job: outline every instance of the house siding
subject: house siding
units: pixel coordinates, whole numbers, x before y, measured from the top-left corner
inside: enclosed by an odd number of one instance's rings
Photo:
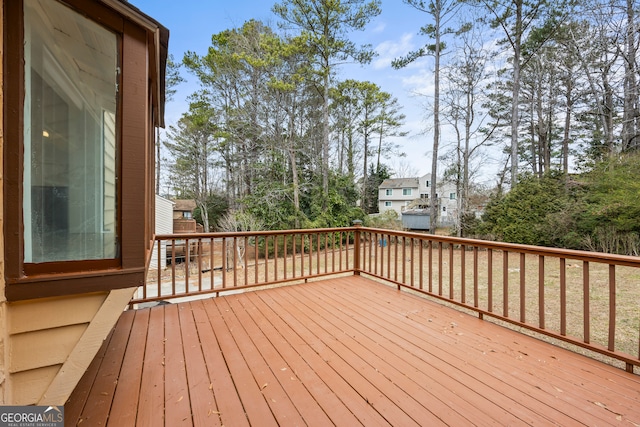
[[[123,289],[97,293],[23,301],[6,305],[6,319],[8,338],[8,362],[7,366],[8,398],[4,403],[19,405],[63,405],[129,301],[135,289]]]
[[[156,195],[155,198],[155,234],[157,235],[173,233],[173,202],[160,196]],[[150,268],[158,268],[158,253],[157,242],[154,242],[150,264]],[[161,242],[160,265],[161,269],[166,267],[166,241]]]
[[[7,329],[9,340],[8,357],[9,403],[19,405],[36,404],[52,381],[59,373],[61,368],[106,299],[107,293],[98,293],[71,297],[49,298],[8,304],[6,309],[7,317]]]
[[[400,218],[408,206],[418,199],[422,199],[421,195],[429,195],[431,190],[431,186],[427,186],[427,182],[431,183],[430,179],[431,175],[429,174],[416,178],[388,179],[379,186],[379,212],[382,213],[389,210],[395,210]],[[445,181],[441,181],[437,183],[438,203],[438,224],[441,226],[452,226],[456,224],[458,219],[457,212],[457,194],[452,200],[449,195],[456,192],[456,188],[454,184]],[[411,189],[411,195],[402,194],[404,189]],[[385,206],[385,202],[390,202],[392,206]],[[387,195],[387,190],[391,190],[392,194]],[[419,222],[423,224],[424,220]],[[408,222],[412,223],[413,219]],[[423,228],[424,224],[419,227]]]

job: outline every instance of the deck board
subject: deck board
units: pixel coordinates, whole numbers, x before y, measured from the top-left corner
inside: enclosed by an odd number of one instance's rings
[[[122,367],[106,425],[113,427],[135,425],[137,413],[142,373],[142,368],[146,347],[147,332],[151,310],[139,310],[134,312],[134,322],[129,329],[116,327],[115,333],[129,336],[128,344],[122,363]],[[64,422],[68,424],[66,417]],[[85,421],[81,417],[79,421]],[[74,394],[78,391],[77,387]]]
[[[278,331],[291,347],[295,349],[306,365],[296,367],[296,375],[303,381],[310,379],[317,379],[325,385],[328,391],[322,390],[328,395],[327,399],[339,399],[342,404],[336,407],[339,411],[342,406],[352,415],[351,419],[357,419],[359,424],[367,426],[385,426],[389,425],[380,414],[372,409],[368,402],[362,399],[347,380],[328,367],[325,359],[312,348],[310,344],[288,326],[280,316],[281,310],[277,306],[273,308],[255,294],[247,294],[248,299],[254,302],[263,313],[269,313],[269,319],[276,331]],[[345,418],[345,425],[348,425],[349,418]],[[335,424],[339,425],[340,421]]]
[[[332,308],[337,308],[336,319],[338,323],[334,323],[334,327],[341,328],[360,345],[360,350],[364,360],[373,348],[379,359],[370,358],[372,366],[387,376],[390,381],[396,382],[416,400],[427,403],[427,408],[446,422],[450,424],[460,425],[475,422],[482,424],[494,423],[499,421],[510,423],[515,420],[509,413],[471,389],[462,396],[454,391],[464,388],[464,383],[458,382],[453,390],[451,386],[456,381],[449,375],[436,369],[425,371],[420,370],[423,361],[406,350],[406,344],[399,345],[391,342],[388,332],[394,335],[399,332],[384,330],[376,325],[371,314],[356,306],[339,299],[333,301],[329,299],[333,303]],[[297,298],[309,308],[319,310],[320,317],[329,314],[325,307],[314,307],[313,300]],[[465,413],[469,417],[468,407],[474,407],[473,421],[465,418]],[[405,367],[411,370],[411,376],[407,378],[400,367]],[[349,312],[356,314],[361,321],[354,321]],[[395,367],[388,361],[395,361],[399,367]],[[326,298],[321,292],[316,296]]]
[[[213,394],[216,404],[217,410],[215,411],[221,421],[221,425],[245,426],[249,425],[241,400],[230,373],[228,369],[221,369],[218,367],[224,367],[226,363],[224,357],[202,301],[195,301],[190,304],[194,317],[196,323],[205,362],[207,366],[208,373],[209,388]],[[194,368],[188,365],[188,371]]]
[[[96,425],[105,425],[109,415],[109,411],[115,392],[116,387],[122,364],[124,353],[127,346],[128,338],[128,334],[112,334],[107,346],[102,346],[107,350],[104,354],[96,376],[87,399],[87,403],[84,407],[82,413],[81,418]],[[130,329],[134,319],[134,313],[123,313],[118,322],[118,327],[124,330]]]
[[[170,304],[165,306],[165,325],[170,325],[174,327],[165,327],[165,336],[164,340],[165,350],[165,391],[164,396],[165,418],[165,424],[175,426],[193,426],[191,414],[190,397],[187,380],[182,332],[180,325],[179,309],[178,305]]]
[[[493,367],[493,376],[511,385],[519,384],[515,388],[530,391],[529,396],[553,408],[559,400],[564,402],[558,407],[571,418],[588,424],[599,417],[605,422],[610,421],[610,414],[604,413],[597,408],[612,390],[608,388],[606,393],[601,393],[602,384],[596,383],[589,384],[583,379],[587,373],[583,364],[557,363],[561,357],[570,360],[584,360],[579,355],[559,349],[549,360],[539,359],[523,366],[522,360],[557,349],[539,340],[520,340],[521,336],[502,328],[486,328],[487,323],[468,316],[459,316],[459,320],[454,321],[456,327],[451,327],[448,316],[439,328],[442,335],[453,339],[446,342],[450,345],[462,346],[470,344],[480,345],[488,343],[481,354],[486,355],[499,354],[506,357],[497,361],[489,360],[489,366]],[[624,389],[620,391],[620,399],[611,400],[607,407],[608,412],[622,415],[629,405],[635,404],[635,399],[628,400]],[[424,311],[417,311],[424,307],[419,299],[411,306],[410,314],[420,319],[416,328],[425,321],[437,324],[434,316],[429,317]],[[409,308],[405,305],[395,307],[395,311],[384,306],[385,314],[391,317],[398,317],[398,310]],[[607,371],[615,376],[623,371],[603,364],[597,368],[608,368]],[[360,304],[363,300],[364,294],[358,301],[351,296],[350,304]],[[585,398],[595,404],[583,406]],[[470,329],[460,321],[470,321]],[[469,358],[468,352],[464,351],[461,358]],[[481,335],[476,334],[483,331],[491,331],[492,333]],[[445,354],[451,352],[451,346],[444,349]],[[444,309],[447,316],[445,307],[437,306],[436,309]],[[512,342],[503,338],[514,337]],[[369,305],[376,300],[370,297]],[[616,381],[609,381],[615,387]],[[509,367],[508,373],[502,372]],[[470,347],[468,351],[472,352],[474,348]],[[420,339],[416,334],[413,339]],[[431,327],[425,331],[433,331]],[[398,324],[403,324],[404,318]],[[529,348],[521,344],[528,344]],[[463,327],[465,332],[460,332]]]
[[[150,311],[146,350],[144,354],[136,421],[136,425],[145,426],[158,426],[164,424],[165,402],[165,391],[171,391],[165,388],[165,375],[167,371],[165,367],[165,326],[170,328],[176,325],[166,323],[164,319],[165,306],[161,305]]]
[[[219,302],[212,300],[204,300],[203,303],[213,330],[215,331],[226,364],[237,392],[242,402],[247,417],[252,425],[277,426],[277,423],[272,413],[263,390],[265,383],[261,383],[255,377],[245,357],[251,358],[252,354],[243,355],[237,344],[234,331],[230,329],[219,309]]]
[[[100,349],[96,355],[85,373],[76,387],[76,391],[65,404],[65,415],[71,419],[80,419],[81,415],[93,386],[93,384],[97,376],[105,354],[110,345],[110,341],[114,333],[115,328],[109,334],[105,340],[105,344]],[[130,316],[121,316],[118,322],[125,322],[128,317],[132,320],[133,311]],[[108,412],[109,407],[105,405]]]
[[[204,356],[203,351],[191,308],[188,304],[179,305],[180,330],[181,329],[183,343],[184,361],[185,365],[189,367],[186,371],[187,378],[189,403],[194,427],[214,427],[222,425],[220,420],[219,413],[214,397]]]
[[[66,405],[66,425],[86,425],[93,420],[119,426],[192,426],[342,425],[346,426],[495,425],[601,425],[640,424],[640,377],[494,324],[361,277],[349,276],[310,283],[154,307],[125,313]]]
[[[280,384],[285,395],[283,398],[292,403],[299,413],[302,419],[311,420],[323,425],[327,425],[331,423],[330,419],[322,408],[291,370],[291,368],[287,362],[279,353],[271,342],[269,337],[264,334],[255,324],[249,314],[246,306],[242,305],[238,299],[224,299],[232,311],[236,313],[237,319],[262,355],[264,362],[270,369],[273,374],[273,379]]]

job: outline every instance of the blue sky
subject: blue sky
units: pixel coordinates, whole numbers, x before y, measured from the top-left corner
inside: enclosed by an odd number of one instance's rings
[[[371,43],[380,55],[368,66],[348,65],[342,68],[341,77],[372,81],[397,98],[403,107],[402,112],[407,116],[405,130],[410,131],[410,136],[396,140],[408,156],[403,160],[392,159],[386,162],[394,169],[399,170],[408,167],[413,174],[423,175],[430,171],[431,159],[432,134],[424,131],[432,119],[425,119],[425,104],[428,99],[415,93],[432,93],[433,76],[430,58],[423,59],[402,70],[396,70],[391,67],[391,60],[405,54],[423,44],[426,39],[417,35],[419,28],[427,23],[428,16],[406,5],[400,0],[382,0],[382,13],[371,22],[364,32],[350,33],[355,43]],[[211,42],[211,35],[227,29],[240,27],[243,23],[251,19],[260,20],[275,27],[279,19],[270,11],[276,0],[247,0],[225,1],[197,0],[130,0],[131,3],[170,29],[170,52],[179,61],[188,50],[204,55]],[[196,78],[184,72],[184,77],[189,81],[180,86],[173,102],[167,104],[166,124],[173,124],[187,108],[186,97],[198,88]]]

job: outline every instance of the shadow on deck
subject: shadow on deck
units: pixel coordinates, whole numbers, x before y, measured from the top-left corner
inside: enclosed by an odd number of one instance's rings
[[[640,377],[616,368],[357,275],[321,281],[125,312],[65,406],[66,424],[87,426],[108,425],[190,426],[357,425],[431,426],[436,425],[640,425]]]

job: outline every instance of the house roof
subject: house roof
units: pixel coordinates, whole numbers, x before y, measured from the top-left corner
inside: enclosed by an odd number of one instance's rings
[[[173,200],[174,204],[173,210],[176,211],[193,211],[196,207],[196,203],[194,200],[188,199],[176,199],[178,200]]]
[[[415,188],[419,186],[418,178],[396,178],[394,179],[386,179],[380,184],[379,188]]]

